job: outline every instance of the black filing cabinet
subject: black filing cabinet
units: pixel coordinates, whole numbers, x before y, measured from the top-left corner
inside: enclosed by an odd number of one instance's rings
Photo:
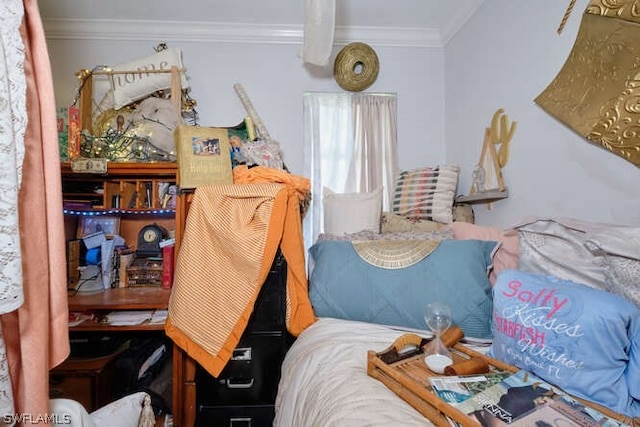
[[[216,379],[199,366],[196,375],[196,393],[197,407],[196,426],[201,427],[225,426],[236,427],[256,427],[271,426],[274,418],[274,404],[280,377],[281,364],[292,340],[286,329],[286,263],[283,256],[278,253],[266,280],[262,287],[255,304],[253,312],[246,328],[230,360]]]

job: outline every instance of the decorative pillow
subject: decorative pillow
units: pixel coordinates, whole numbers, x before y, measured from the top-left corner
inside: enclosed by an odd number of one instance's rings
[[[172,66],[176,66],[179,70],[183,68],[181,48],[170,48],[148,56],[124,63],[111,67],[115,71],[143,71],[139,73],[114,74],[112,78],[113,95],[115,104],[114,108],[119,109],[133,102],[148,96],[159,90],[168,89],[171,87],[171,73],[144,73],[145,70],[170,70]],[[185,72],[181,72],[181,84],[183,89],[188,88],[188,83]]]
[[[604,258],[604,271],[605,279],[604,286],[606,290],[627,298],[640,308],[640,227],[614,227],[587,234],[585,238],[585,245],[593,251],[602,254]]]
[[[91,413],[90,416],[96,427],[105,427],[113,425],[114,420],[118,420],[117,425],[123,427],[151,427],[155,425],[155,418],[150,397],[146,392],[138,392],[121,398]]]
[[[423,231],[436,231],[443,227],[443,224],[438,222],[428,220],[412,219],[407,218],[391,212],[383,212],[381,220],[381,233],[407,232],[416,231],[422,232]]]
[[[369,230],[378,233],[380,230],[380,221],[382,210],[382,188],[366,193],[346,193],[338,194],[325,187],[323,190],[324,233],[333,234],[353,233],[365,230]]]
[[[382,254],[389,255],[388,262],[398,268],[389,266],[385,268],[372,264],[369,257],[361,257],[350,241],[325,241],[316,243],[309,249],[311,270],[309,285],[309,294],[316,316],[346,319],[388,325],[421,329],[427,329],[424,320],[424,310],[427,303],[438,301],[448,304],[452,308],[453,322],[461,327],[468,337],[489,338],[491,334],[491,317],[492,309],[491,288],[488,278],[492,255],[499,243],[476,240],[449,240],[435,241],[436,247],[426,256],[416,257],[416,252],[432,240],[412,241],[380,241],[389,244]],[[411,258],[412,263],[404,263],[403,254]]]
[[[441,229],[436,231],[414,231],[381,233],[377,233],[367,230],[354,233],[342,234],[333,234],[321,233],[315,242],[330,240],[353,241],[382,240],[436,240],[453,239],[453,231],[446,229]]]
[[[67,398],[55,398],[49,400],[49,410],[52,415],[55,415],[56,420],[50,424],[54,427],[60,426],[62,422],[66,422],[69,426],[96,427],[85,407],[79,402],[75,400]]]
[[[530,371],[571,394],[599,403],[619,413],[631,416],[640,416],[640,318],[640,311],[631,303],[616,295],[553,276],[522,272],[515,270],[505,270],[499,276],[494,288],[493,343],[489,351],[490,356]]]
[[[474,239],[478,240],[497,241],[502,242],[493,259],[493,266],[489,278],[492,285],[494,285],[498,274],[503,270],[508,269],[517,269],[519,264],[519,258],[520,254],[519,245],[519,236],[517,231],[513,230],[505,230],[495,227],[481,226],[468,223],[454,222],[444,227],[453,232],[454,239],[461,240]]]
[[[392,212],[404,217],[421,220],[430,220],[445,223],[453,222],[453,204],[457,188],[459,173],[459,165],[441,165],[433,167],[425,167],[401,172],[397,179],[392,202]]]
[[[542,218],[529,220],[515,227],[519,234],[520,248],[520,265],[518,269],[527,272],[550,275],[584,284],[597,289],[604,289],[604,279],[603,257],[593,253],[584,244],[585,235],[596,225],[575,220]]]

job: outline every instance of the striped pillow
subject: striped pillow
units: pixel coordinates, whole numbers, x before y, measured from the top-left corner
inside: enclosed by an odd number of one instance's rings
[[[453,221],[453,204],[457,189],[460,166],[454,165],[440,165],[431,167],[424,167],[401,172],[397,178],[392,205],[392,212],[399,215],[416,220],[429,220],[444,223],[449,223]]]

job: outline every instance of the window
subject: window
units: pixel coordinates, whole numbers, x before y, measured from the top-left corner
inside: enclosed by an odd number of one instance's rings
[[[304,115],[305,173],[311,180],[312,201],[306,216],[304,229],[305,239],[305,247],[308,249],[323,230],[322,201],[322,188],[326,187],[337,193],[352,192],[368,192],[383,187],[383,210],[388,210],[397,171],[397,149],[396,94],[338,93],[304,93]]]

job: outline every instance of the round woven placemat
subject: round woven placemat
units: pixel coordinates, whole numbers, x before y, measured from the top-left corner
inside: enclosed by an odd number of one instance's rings
[[[440,242],[437,240],[373,240],[369,241],[353,241],[352,245],[357,254],[366,262],[377,267],[387,269],[398,269],[407,267],[417,263],[433,252],[438,246]]]
[[[367,44],[359,42],[355,42],[347,45],[338,53],[334,62],[334,78],[340,87],[346,90],[356,92],[363,91],[372,85],[377,78],[379,70],[379,63],[377,55],[373,49]]]

